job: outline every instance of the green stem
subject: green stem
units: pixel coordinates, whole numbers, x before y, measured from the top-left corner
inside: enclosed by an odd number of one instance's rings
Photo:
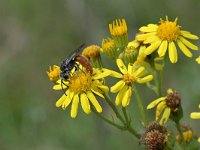
[[[109,94],[104,94],[105,99],[108,104],[112,109],[114,112],[116,116],[123,124],[124,125],[123,130],[126,130],[137,138],[139,139],[140,138],[140,134],[137,133],[130,125],[130,123],[126,123],[128,122],[124,120],[124,119],[118,111],[114,104],[112,102],[109,96],[107,95]],[[128,121],[128,117],[126,112],[127,119]],[[126,117],[125,118],[126,120]]]
[[[186,145],[185,141],[182,130],[181,129],[180,122],[179,121],[175,121],[176,125],[176,127],[180,135],[181,139],[182,143],[183,141],[183,146],[184,150],[186,150]]]
[[[162,70],[158,72],[158,94],[161,98],[162,94],[162,86],[163,74],[163,70]]]
[[[126,107],[122,107],[122,111],[124,115],[127,125],[129,122],[127,114]]]
[[[141,116],[142,116],[142,118],[144,125],[147,125],[147,120],[144,109],[142,102],[142,101],[136,88],[135,86],[134,89],[136,97],[138,104]]]
[[[92,106],[91,109],[98,117],[99,117],[109,124],[121,130],[125,130],[124,126],[119,125],[106,118],[95,110]]]
[[[117,118],[124,124],[125,124],[125,120],[124,119],[120,114],[115,106],[112,102],[110,98],[107,94],[104,94],[105,99],[108,104],[112,109],[115,113]]]

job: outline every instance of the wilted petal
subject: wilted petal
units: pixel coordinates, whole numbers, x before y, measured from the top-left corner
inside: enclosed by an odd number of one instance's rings
[[[166,99],[166,97],[161,97],[157,99],[150,103],[147,107],[147,109],[150,109],[156,106],[157,104]]]
[[[169,118],[171,111],[172,110],[168,107],[166,108],[165,109],[163,115],[160,121],[161,126],[162,125],[166,123]]]
[[[165,101],[161,101],[158,105],[156,109],[156,121],[159,119],[160,115],[166,107],[166,102]]]

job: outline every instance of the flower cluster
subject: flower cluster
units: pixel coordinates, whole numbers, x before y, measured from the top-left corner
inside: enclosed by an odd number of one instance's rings
[[[183,112],[181,96],[177,91],[171,89],[167,89],[167,93],[164,97],[162,93],[163,79],[163,73],[166,63],[167,51],[170,62],[174,65],[178,60],[178,48],[187,57],[192,58],[193,54],[191,50],[197,51],[198,47],[189,40],[198,40],[198,36],[193,34],[188,31],[182,30],[182,28],[178,23],[178,18],[171,22],[166,16],[166,20],[160,19],[159,24],[150,24],[140,27],[138,32],[134,38],[129,41],[128,36],[128,28],[125,19],[117,19],[110,23],[108,27],[110,34],[108,37],[102,39],[101,46],[96,45],[90,45],[84,48],[83,45],[76,50],[68,57],[64,60],[60,67],[56,65],[50,66],[47,74],[49,78],[54,84],[52,89],[62,91],[62,96],[56,101],[56,106],[66,110],[71,104],[71,110],[70,114],[71,118],[76,118],[78,114],[78,108],[80,104],[85,114],[89,114],[92,112],[109,124],[119,129],[128,131],[137,138],[145,145],[147,149],[152,150],[158,149],[162,150],[166,148],[173,147],[177,143],[185,149],[187,144],[194,138],[193,129],[181,126],[180,122],[183,116]],[[137,103],[137,107],[140,113],[141,124],[146,128],[145,134],[141,134],[131,126],[131,115],[128,111],[129,103],[136,99]],[[144,90],[150,90],[156,93],[156,99],[144,107],[142,98],[140,97],[140,93],[145,94],[146,91],[141,91],[141,85]],[[153,125],[148,123],[149,118],[146,117],[146,112],[145,107],[148,110],[156,107],[155,118]],[[164,126],[169,121],[173,121],[177,130],[174,134],[172,131],[168,132]],[[105,109],[111,109],[117,118],[110,119],[106,113],[101,113]],[[200,118],[200,112],[191,113],[191,118],[196,119]],[[105,54],[110,60],[110,62],[104,63],[102,58]],[[170,143],[169,140],[172,137],[176,137],[176,141]],[[196,58],[196,62],[200,64],[200,56]],[[115,67],[110,66],[111,62]],[[172,133],[175,136],[170,136]],[[111,97],[115,98],[113,101]],[[114,70],[113,68],[119,68]],[[104,106],[102,103],[106,103]]]

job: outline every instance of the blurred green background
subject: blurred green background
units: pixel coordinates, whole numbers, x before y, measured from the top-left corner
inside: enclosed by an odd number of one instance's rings
[[[99,150],[103,149],[106,150],[113,149],[117,150],[128,149],[139,149],[139,144],[137,140],[128,133],[117,130],[108,125],[103,122],[93,114],[89,115],[84,114],[80,108],[77,119],[71,119],[69,116],[69,109],[64,111],[55,107],[55,101],[63,94],[52,90],[52,86],[46,74],[49,65],[58,64],[75,48],[85,41],[88,44],[97,44],[101,45],[102,38],[109,36],[108,28],[108,24],[117,18],[125,18],[129,29],[129,39],[133,39],[138,28],[149,23],[157,23],[161,17],[164,18],[167,14],[172,21],[178,16],[182,29],[190,31],[200,36],[200,0],[167,0],[163,1],[157,0],[109,0],[95,1],[91,0],[7,0],[1,0],[0,3],[0,101],[0,150],[85,150],[92,149]],[[185,57],[181,53],[178,63],[174,65],[168,63],[165,73],[165,83],[163,91],[170,87],[177,89],[181,93],[185,117],[181,122],[188,123],[200,134],[199,128],[200,120],[192,120],[188,117],[191,111],[198,111],[198,105],[200,102],[200,66],[190,59]],[[142,133],[142,128],[139,124],[137,104],[134,99],[129,107],[130,113],[134,113],[136,116],[133,120],[134,126]],[[145,107],[152,100],[156,98],[155,94],[142,87],[140,92],[144,100]],[[154,119],[154,109],[149,112],[149,119]],[[194,58],[199,55],[196,51]],[[199,46],[199,40],[195,44]]]

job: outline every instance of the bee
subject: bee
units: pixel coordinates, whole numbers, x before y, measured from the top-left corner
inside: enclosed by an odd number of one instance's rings
[[[78,70],[82,70],[79,66],[80,63],[85,69],[86,67],[86,70],[92,74],[93,72],[92,67],[88,60],[84,57],[80,55],[81,50],[82,51],[85,44],[83,44],[80,46],[74,51],[65,59],[63,61],[60,66],[61,74],[60,72],[61,84],[63,90],[63,83],[64,85],[66,84],[62,81],[67,81],[71,74],[70,74],[73,68],[74,69],[75,67],[75,71]]]

